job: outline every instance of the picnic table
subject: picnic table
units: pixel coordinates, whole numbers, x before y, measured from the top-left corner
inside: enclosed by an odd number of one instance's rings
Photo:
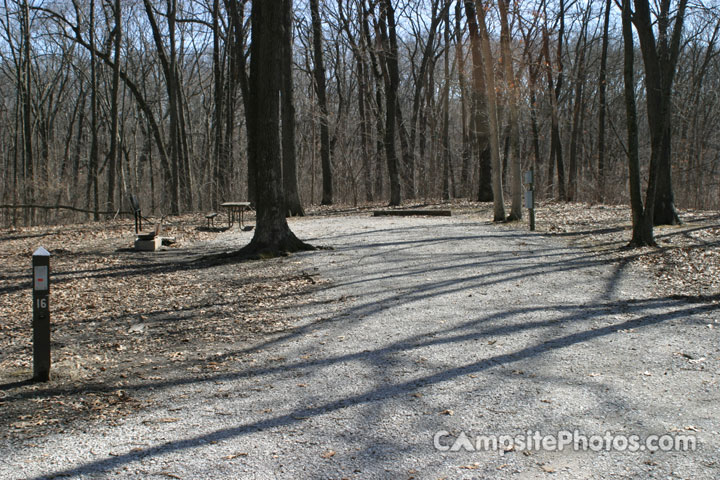
[[[229,227],[233,226],[237,214],[238,219],[240,228],[243,228],[243,222],[244,212],[250,209],[250,202],[225,202],[220,205],[228,210],[228,219]]]

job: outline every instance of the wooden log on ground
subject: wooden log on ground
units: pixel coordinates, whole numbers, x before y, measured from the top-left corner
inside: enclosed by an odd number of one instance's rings
[[[451,216],[451,210],[377,210],[373,212],[375,217],[382,216]]]

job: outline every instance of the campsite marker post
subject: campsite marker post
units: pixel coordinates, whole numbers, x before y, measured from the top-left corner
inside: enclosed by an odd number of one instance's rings
[[[49,380],[50,364],[50,328],[49,295],[50,253],[41,246],[34,253],[32,257],[33,281],[33,380],[44,382]]]
[[[534,170],[532,167],[530,170],[525,172],[525,184],[527,185],[527,189],[525,193],[525,205],[529,212],[530,227],[530,231],[535,231],[535,211],[534,186]]]

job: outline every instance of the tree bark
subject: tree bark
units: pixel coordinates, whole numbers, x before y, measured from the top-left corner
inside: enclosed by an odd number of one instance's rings
[[[251,19],[252,30],[249,93],[250,121],[248,125],[248,145],[249,161],[254,164],[257,175],[257,215],[256,226],[253,238],[249,244],[238,252],[239,256],[273,254],[312,249],[312,247],[300,241],[289,228],[285,214],[285,197],[283,189],[279,117],[279,95],[281,90],[284,11],[283,1],[255,1],[252,5]]]
[[[466,66],[466,60],[463,47],[462,8],[462,0],[457,0],[455,8],[455,31],[456,53],[458,68],[458,80],[460,93],[461,109],[462,137],[462,164],[460,178],[461,184],[462,196],[469,198],[471,195],[471,173],[470,169],[471,157],[471,147],[468,122],[468,108],[466,80],[465,72]]]
[[[107,169],[108,167],[107,204],[108,210],[115,211],[115,192],[117,172],[122,160],[121,154],[119,128],[119,100],[120,70],[120,50],[122,39],[122,31],[121,0],[115,0],[113,8],[114,28],[112,36],[114,36],[114,62],[112,80],[111,105],[111,128],[110,149],[108,156]]]
[[[637,32],[643,57],[645,72],[647,100],[647,115],[650,128],[651,146],[651,156],[658,164],[659,173],[655,200],[654,221],[655,225],[675,225],[681,223],[675,205],[672,184],[672,167],[671,163],[672,145],[672,94],[674,78],[676,73],[684,20],[688,0],[679,0],[672,32],[670,31],[671,0],[661,1],[657,20],[658,38],[655,37],[648,0],[634,0],[635,12],[632,18]]]
[[[605,201],[606,161],[606,123],[607,101],[607,66],[609,43],[609,33],[610,11],[612,7],[612,0],[606,0],[604,16],[601,57],[600,62],[600,69],[598,83],[598,98],[599,102],[598,123],[598,157],[597,161],[598,181],[598,199],[601,204]]]
[[[557,60],[558,77],[555,83],[549,45],[549,33],[547,23],[547,14],[545,10],[545,23],[543,27],[543,54],[545,59],[548,88],[551,104],[551,152],[548,164],[548,186],[551,192],[555,168],[557,168],[558,192],[557,198],[563,201],[566,197],[565,174],[563,158],[563,148],[560,135],[559,100],[563,85],[564,77],[562,56],[565,25],[565,0],[560,0],[559,24],[557,54]]]
[[[642,200],[639,149],[637,112],[635,94],[634,67],[634,42],[631,23],[631,15],[630,0],[623,0],[622,9],[622,27],[624,43],[624,77],[626,116],[628,137],[629,181],[633,229],[632,239],[629,245],[633,247],[638,247],[655,245],[652,220],[654,204],[657,171],[655,158],[651,160],[649,181],[645,206]]]
[[[401,202],[401,190],[398,160],[396,151],[397,99],[399,83],[398,50],[394,10],[390,0],[382,0],[381,27],[385,49],[384,59],[386,64],[388,75],[386,86],[386,114],[384,143],[386,155],[390,185],[390,206],[399,206]]]
[[[313,52],[315,87],[320,111],[320,137],[321,163],[323,183],[323,189],[321,205],[329,205],[333,204],[332,162],[330,148],[327,99],[326,88],[326,81],[322,45],[322,24],[320,16],[318,0],[310,0],[310,7],[312,20],[313,42]]]
[[[23,50],[22,71],[22,84],[21,88],[23,109],[23,151],[24,173],[24,198],[26,203],[33,203],[35,200],[35,181],[32,136],[32,114],[31,93],[32,89],[31,50],[31,42],[29,8],[28,0],[24,0],[22,7],[23,11],[22,16]],[[34,216],[32,210],[28,210],[27,217],[24,219],[26,224],[32,223]]]
[[[509,0],[499,0],[498,4],[500,12],[501,26],[501,45],[506,89],[509,100],[510,133],[509,158],[512,179],[511,190],[512,203],[508,221],[522,220],[522,180],[520,146],[519,103],[519,93],[514,71],[512,54],[510,46],[510,31],[508,19]]]
[[[283,11],[282,80],[282,151],[283,167],[282,171],[286,205],[286,215],[291,216],[304,216],[304,211],[300,199],[298,190],[296,164],[295,130],[296,126],[295,117],[294,90],[292,72],[293,58],[292,60],[293,35],[292,31],[293,25],[293,0],[283,0]]]
[[[579,162],[578,161],[578,146],[583,117],[582,113],[584,85],[585,81],[585,57],[587,45],[587,29],[591,11],[589,5],[583,16],[580,37],[577,41],[575,56],[575,81],[571,135],[569,158],[569,170],[567,194],[566,200],[570,202],[577,201],[578,189]]]
[[[99,221],[98,168],[98,115],[99,117],[97,93],[98,87],[96,58],[95,51],[95,43],[94,0],[90,0],[90,7],[89,42],[91,46],[91,97],[90,101],[91,107],[91,139],[90,156],[88,162],[87,195],[88,205],[92,205],[94,210],[93,219]]]
[[[487,110],[489,118],[490,134],[490,148],[492,163],[492,181],[493,189],[494,221],[498,222],[505,221],[505,213],[502,180],[502,164],[500,155],[499,136],[499,124],[497,107],[495,81],[492,56],[490,45],[489,36],[486,25],[486,12],[482,0],[476,0],[477,16],[480,35],[487,99]]]
[[[450,187],[450,164],[451,160],[450,147],[450,117],[449,113],[450,93],[450,27],[449,0],[445,0],[445,11],[443,12],[444,22],[444,71],[443,108],[442,157],[443,165],[442,188],[442,196],[443,200],[450,200],[451,196]]]
[[[490,130],[487,106],[487,99],[481,43],[475,8],[473,0],[465,0],[465,6],[471,44],[473,93],[472,111],[474,128],[473,133],[476,145],[479,163],[479,184],[477,201],[482,202],[489,202],[493,200],[492,172],[490,146]]]

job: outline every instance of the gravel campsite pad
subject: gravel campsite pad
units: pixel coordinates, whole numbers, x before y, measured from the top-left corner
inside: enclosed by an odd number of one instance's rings
[[[656,290],[654,279],[624,262],[607,261],[585,247],[521,228],[493,225],[475,213],[448,217],[374,218],[367,215],[313,217],[290,221],[299,238],[333,248],[250,264],[224,265],[196,271],[199,292],[205,295],[202,308],[163,313],[162,324],[172,331],[173,322],[200,321],[207,311],[226,321],[230,316],[216,312],[226,288],[238,288],[263,265],[272,265],[277,278],[296,287],[274,292],[265,316],[278,327],[253,336],[225,335],[213,344],[218,352],[194,351],[193,338],[173,346],[177,369],[148,365],[145,372],[122,380],[122,392],[139,405],[110,422],[97,417],[81,419],[45,434],[0,437],[0,478],[138,478],[149,479],[288,478],[328,479],[549,478],[575,479],[662,478],[715,479],[720,477],[720,326],[717,301],[668,296]],[[232,230],[207,241],[221,247],[247,242],[252,233]],[[6,409],[28,391],[18,387],[0,390],[0,409]],[[149,331],[133,332],[149,338],[156,325],[131,314],[126,325]],[[644,448],[646,438],[679,443],[668,451]],[[517,442],[537,435],[547,436],[546,449],[529,448]],[[477,449],[482,436],[502,440],[496,450]],[[573,443],[556,452],[551,439],[573,434]],[[636,435],[642,448],[630,453],[624,441]],[[246,288],[243,292],[259,303],[265,297]],[[682,439],[697,448],[682,452]],[[216,289],[211,298],[205,290],[213,281]],[[219,319],[212,328],[223,331]]]

